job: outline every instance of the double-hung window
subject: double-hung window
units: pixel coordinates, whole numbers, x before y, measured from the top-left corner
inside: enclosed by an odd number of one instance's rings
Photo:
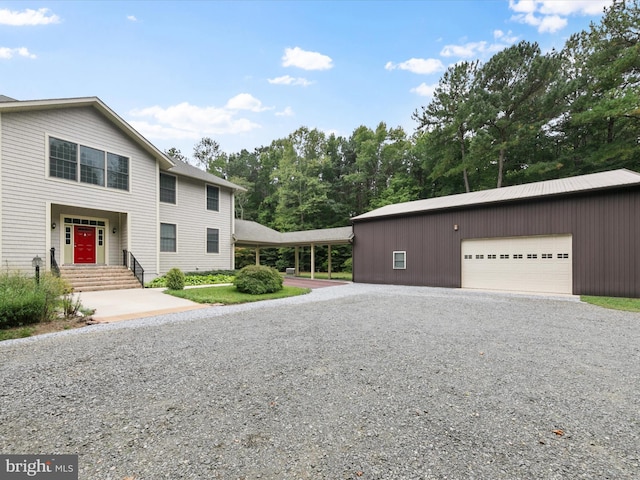
[[[207,228],[207,253],[219,253],[219,229]]]
[[[129,191],[129,158],[119,155],[56,138],[49,137],[49,176],[94,185],[116,189]]]
[[[177,240],[176,225],[174,224],[160,223],[160,252],[177,252]]]
[[[160,173],[160,201],[162,202],[176,204],[176,176],[170,175],[164,173]]]
[[[207,210],[215,211],[219,211],[219,188],[211,185],[207,185],[206,188],[207,206]]]
[[[406,269],[406,251],[394,251],[393,254],[393,269]]]

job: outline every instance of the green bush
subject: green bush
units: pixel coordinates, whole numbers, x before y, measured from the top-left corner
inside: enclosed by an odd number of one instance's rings
[[[235,275],[235,271],[220,270],[222,271],[196,272],[185,273],[184,278],[184,286],[190,286],[209,285],[227,283],[232,283]],[[158,288],[167,287],[167,280],[166,275],[157,277],[151,281],[146,283],[146,288]]]
[[[278,271],[273,268],[264,266],[252,265],[242,268],[235,278],[234,284],[238,290],[243,293],[254,294],[254,295],[277,292],[283,288],[283,280]]]
[[[347,272],[352,273],[352,262],[353,264],[352,258],[347,258],[349,259],[345,260],[342,266],[344,272]]]
[[[49,274],[41,276],[40,283],[36,284],[34,279],[19,273],[5,273],[0,275],[0,328],[7,328],[27,325],[50,320],[54,317],[61,295],[69,290],[68,285],[62,280]]]
[[[183,290],[185,285],[185,276],[183,272],[179,269],[174,267],[167,272],[166,277],[166,285],[168,289],[173,290]]]

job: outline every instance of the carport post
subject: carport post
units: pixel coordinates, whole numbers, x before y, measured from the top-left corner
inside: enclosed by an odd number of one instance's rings
[[[296,245],[294,248],[295,252],[295,276],[299,276],[299,246]]]
[[[312,242],[311,247],[311,279],[314,279],[315,267],[315,252],[314,245]]]
[[[257,245],[255,251],[255,264],[259,266],[260,264],[260,249]]]
[[[328,248],[328,278],[330,281],[331,277],[331,246],[329,243]]]

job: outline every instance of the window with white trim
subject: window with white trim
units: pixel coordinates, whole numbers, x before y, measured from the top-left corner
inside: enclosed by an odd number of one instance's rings
[[[165,203],[169,203],[176,204],[176,176],[170,175],[164,173],[160,173],[160,201]]]
[[[206,185],[207,210],[215,211],[219,211],[219,188],[211,185]]]
[[[206,240],[207,244],[207,253],[219,253],[219,229],[207,228],[207,236]]]
[[[174,224],[160,223],[160,252],[177,252],[177,242],[176,225]]]
[[[406,269],[406,251],[394,251],[393,254],[393,269]]]
[[[86,146],[52,137],[49,137],[49,177],[58,178],[100,186],[129,191],[129,158]],[[78,166],[80,167],[78,176]]]

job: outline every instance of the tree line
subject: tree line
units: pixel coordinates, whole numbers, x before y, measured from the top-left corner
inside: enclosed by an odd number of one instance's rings
[[[351,217],[388,204],[622,168],[640,170],[640,0],[614,0],[599,22],[569,38],[561,51],[541,52],[539,44],[522,41],[497,53],[486,62],[466,61],[451,66],[440,79],[430,102],[411,113],[417,127],[411,134],[381,122],[374,129],[361,125],[347,138],[302,126],[285,138],[274,140],[270,145],[230,154],[222,151],[215,139],[203,138],[194,148],[193,160],[205,170],[248,189],[236,198],[236,218],[250,219],[280,231],[288,231],[347,226]],[[166,153],[187,160],[179,150],[171,149]]]

